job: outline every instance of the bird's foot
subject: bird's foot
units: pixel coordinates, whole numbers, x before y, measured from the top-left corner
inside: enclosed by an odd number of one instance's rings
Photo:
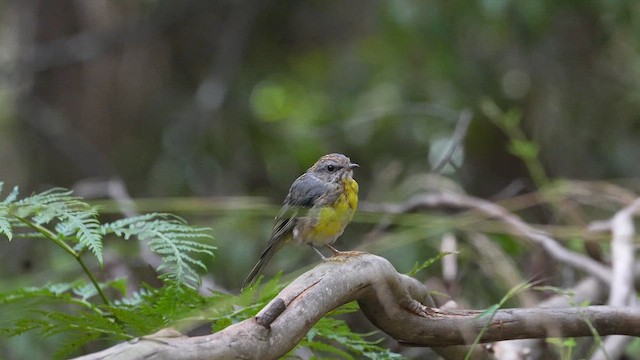
[[[326,246],[333,254],[331,257],[322,259],[325,261],[344,261],[348,258],[354,256],[358,256],[366,253],[359,251],[340,251],[328,244],[325,244],[325,248]]]

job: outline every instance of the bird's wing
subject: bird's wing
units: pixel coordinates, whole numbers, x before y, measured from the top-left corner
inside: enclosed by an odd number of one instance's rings
[[[304,213],[307,209],[313,207],[314,203],[326,192],[326,184],[321,181],[312,175],[305,173],[295,180],[291,187],[282,207],[276,216],[273,230],[266,249],[263,252],[258,262],[251,271],[244,283],[242,288],[244,289],[253,283],[274,255],[284,243],[289,234],[296,225],[298,217]]]
[[[312,175],[305,173],[296,179],[292,185],[282,207],[275,218],[273,230],[268,244],[271,245],[280,240],[285,235],[295,227],[300,213],[304,212],[306,208],[311,208],[319,197],[321,197],[326,191],[326,184]]]

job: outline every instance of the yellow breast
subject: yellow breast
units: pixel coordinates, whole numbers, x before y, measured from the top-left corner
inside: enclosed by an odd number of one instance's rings
[[[315,245],[322,245],[328,243],[332,243],[335,239],[341,235],[345,228],[352,219],[357,208],[358,200],[358,185],[356,181],[350,178],[343,181],[344,190],[335,202],[330,206],[325,206],[320,210],[317,222],[311,231],[309,240]]]

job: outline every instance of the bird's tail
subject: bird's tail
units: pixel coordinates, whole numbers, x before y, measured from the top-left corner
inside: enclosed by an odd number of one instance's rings
[[[282,244],[278,241],[269,244],[267,248],[262,253],[258,262],[253,268],[247,277],[243,284],[241,291],[248,287],[252,285],[258,277],[274,255],[280,248]]]

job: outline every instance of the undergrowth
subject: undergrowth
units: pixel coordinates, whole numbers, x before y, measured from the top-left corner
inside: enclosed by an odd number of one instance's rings
[[[204,325],[209,326],[212,332],[220,331],[228,326],[253,316],[284,287],[277,277],[260,287],[255,287],[238,295],[202,289],[200,276],[206,269],[205,260],[214,256],[215,246],[210,245],[212,238],[208,228],[190,226],[182,219],[173,215],[154,213],[101,223],[98,210],[66,189],[53,189],[19,199],[19,189],[15,188],[0,201],[0,238],[4,237],[11,242],[32,238],[42,239],[60,248],[77,264],[76,279],[68,282],[52,280],[48,283],[20,288],[0,293],[0,305],[4,314],[10,314],[0,318],[0,339],[32,332],[44,338],[56,337],[56,348],[51,357],[60,359],[153,333],[170,325],[184,333]],[[358,310],[354,304],[348,304],[319,321],[292,353],[302,348],[313,353],[315,357],[388,359],[401,357],[378,345],[378,341],[368,340],[372,334],[354,334],[338,315]],[[144,283],[132,284],[125,278],[98,281],[103,276],[104,246],[119,240],[138,240],[163,260],[156,270],[163,286],[155,287]],[[127,288],[139,289],[127,294]],[[0,181],[0,194],[4,185]]]

